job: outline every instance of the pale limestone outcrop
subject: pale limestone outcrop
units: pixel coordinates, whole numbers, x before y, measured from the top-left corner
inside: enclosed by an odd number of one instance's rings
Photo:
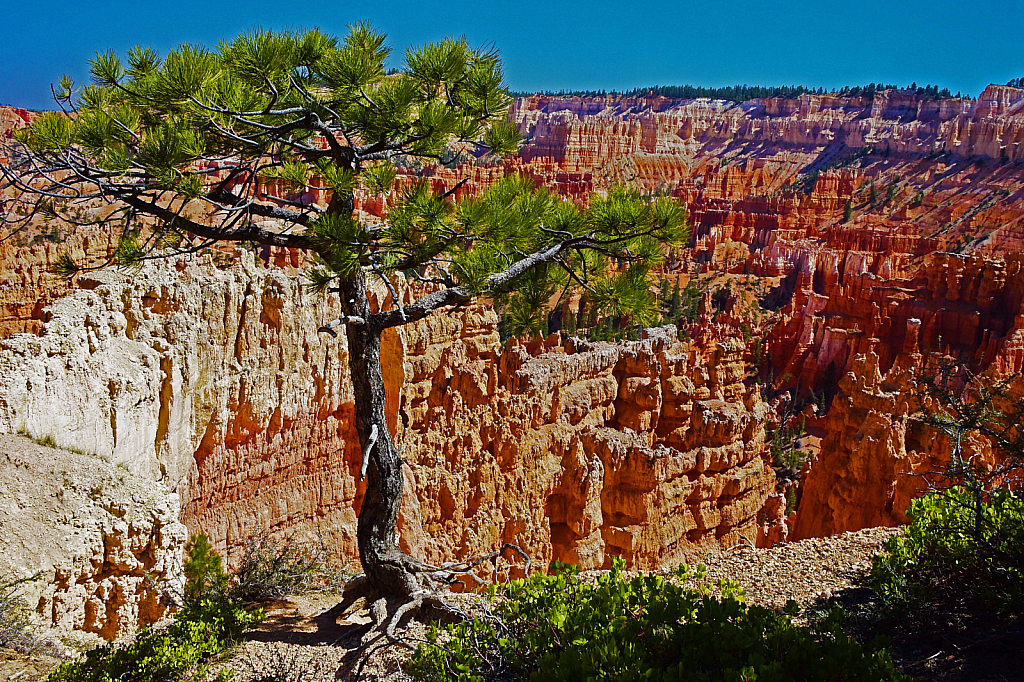
[[[41,625],[65,632],[71,629],[93,633],[108,639],[134,632],[137,626],[155,622],[167,611],[158,587],[180,591],[183,582],[182,553],[187,537],[186,527],[178,521],[179,498],[157,483],[138,477],[95,456],[37,445],[24,436],[0,435],[0,571],[12,577],[40,576],[24,588],[40,616]]]
[[[181,493],[186,516],[195,520],[205,508],[232,502],[216,498],[217,490],[245,484],[249,497],[269,496],[248,512],[216,518],[205,529],[225,548],[266,529],[289,527],[287,506],[320,510],[330,528],[346,527],[353,516],[349,503],[336,520],[316,491],[345,490],[343,481],[323,485],[295,475],[292,465],[302,464],[310,478],[341,475],[334,463],[308,467],[308,460],[344,451],[352,399],[343,338],[335,341],[316,333],[317,326],[338,314],[325,297],[311,294],[294,272],[258,264],[251,254],[239,252],[235,266],[221,270],[208,261],[161,263],[128,275],[109,269],[79,280],[80,289],[54,303],[39,336],[17,334],[0,343],[0,430],[52,437],[59,445],[97,453],[137,474],[165,483]],[[349,480],[343,501],[351,502],[353,486]]]

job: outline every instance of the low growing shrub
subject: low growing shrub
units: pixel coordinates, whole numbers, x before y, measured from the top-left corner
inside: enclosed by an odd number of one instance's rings
[[[658,575],[626,575],[619,560],[592,585],[582,580],[578,568],[557,564],[550,576],[538,573],[493,590],[494,613],[455,625],[430,628],[427,643],[418,646],[407,669],[414,679],[438,681],[528,680],[542,682],[561,680],[735,681],[834,680],[871,682],[908,679],[896,671],[886,651],[867,650],[844,634],[838,624],[828,620],[816,630],[795,625],[789,615],[742,603],[733,584],[718,591],[686,589]]]
[[[28,654],[42,653],[54,656],[63,656],[61,649],[56,643],[38,635],[34,626],[30,608],[21,591],[24,585],[37,579],[37,575],[26,578],[16,579],[6,578],[0,579],[0,647],[13,649],[19,653]]]
[[[313,546],[296,543],[290,540],[276,541],[265,537],[247,542],[243,556],[233,576],[232,594],[243,602],[256,602],[280,598],[287,595],[326,591],[340,591],[346,577],[329,562],[327,548],[322,544]]]
[[[210,659],[225,649],[228,643],[218,625],[214,623],[178,618],[167,628],[145,628],[139,631],[133,641],[127,644],[106,644],[88,651],[82,658],[62,664],[48,677],[48,682],[113,682],[117,681],[146,682],[173,682],[181,680],[205,681]]]
[[[1024,497],[1006,489],[985,494],[988,499],[980,502],[971,491],[957,487],[945,491],[932,493],[913,501],[906,514],[912,522],[901,533],[890,538],[881,553],[874,558],[869,583],[884,605],[894,610],[919,609],[929,604],[951,606],[971,603],[1000,610],[1014,610],[1024,606]]]

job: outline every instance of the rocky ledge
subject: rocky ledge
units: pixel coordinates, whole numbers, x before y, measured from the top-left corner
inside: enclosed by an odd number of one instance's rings
[[[0,435],[0,575],[22,578],[37,575],[38,579],[26,584],[25,595],[40,615],[40,626],[57,629],[62,634],[75,629],[110,639],[162,618],[165,609],[156,586],[179,586],[182,579],[182,551],[188,534],[178,519],[179,499],[160,485],[134,476],[96,456],[38,445],[25,436]]]

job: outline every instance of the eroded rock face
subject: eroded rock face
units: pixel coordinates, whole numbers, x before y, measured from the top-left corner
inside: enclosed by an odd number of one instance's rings
[[[498,358],[446,350],[450,357],[422,363],[412,355],[402,417],[411,477],[417,490],[441,490],[434,500],[418,495],[419,508],[406,508],[402,544],[429,556],[443,556],[452,538],[459,553],[473,555],[503,542],[525,542],[538,561],[557,559],[592,568],[606,565],[611,556],[622,556],[634,566],[649,568],[679,561],[706,544],[736,543],[741,533],[756,539],[756,516],[775,480],[762,458],[765,405],[743,386],[742,344],[729,340],[703,349],[676,342],[674,329],[652,330],[647,339],[622,346],[576,341],[536,357],[512,342]]]
[[[0,567],[6,575],[25,577],[38,574],[40,578],[24,587],[38,611],[43,625],[65,631],[73,629],[96,634],[107,639],[133,633],[138,626],[156,622],[167,609],[154,584],[180,590],[183,585],[182,553],[187,537],[186,527],[179,522],[179,498],[161,485],[134,475],[93,455],[40,446],[23,436],[0,435]]]
[[[635,157],[634,169],[643,181],[674,168],[680,170],[709,144],[737,141],[799,146],[827,145],[839,141],[852,148],[879,143],[896,153],[947,151],[962,157],[981,155],[1013,161],[1024,159],[1024,89],[992,85],[977,98],[935,100],[907,91],[878,91],[872,98],[806,94],[791,100],[775,98],[736,103],[721,100],[607,96],[577,97],[538,95],[518,99],[508,115],[528,140],[522,154],[523,160],[550,159],[567,171],[621,170],[622,157]]]
[[[944,469],[951,445],[941,434],[923,431],[907,419],[918,409],[912,404],[921,372],[922,354],[948,355],[995,381],[1020,371],[1021,302],[1024,295],[1020,253],[1000,259],[932,252],[897,269],[882,266],[899,255],[818,249],[805,244],[792,275],[794,296],[769,336],[777,376],[785,376],[802,394],[817,393],[832,403],[826,418],[817,424],[823,433],[820,452],[806,476],[794,533],[800,538],[905,522],[904,512],[911,499],[926,488],[919,475]],[[990,455],[990,444],[978,443],[975,448]]]
[[[616,554],[647,568],[676,560],[702,544],[734,543],[740,532],[755,540],[757,515],[774,481],[762,458],[765,405],[743,385],[743,343],[734,339],[685,347],[670,328],[627,346],[575,344],[534,357],[514,343],[501,350],[494,311],[472,306],[433,316],[385,338],[384,369],[395,433],[409,466],[400,537],[402,545],[430,560],[471,556],[505,542],[519,542],[538,560],[559,558],[599,567]],[[165,482],[182,494],[184,522],[211,535],[220,550],[237,551],[245,539],[269,532],[323,539],[348,558],[355,558],[355,520],[363,491],[356,481],[360,455],[353,425],[345,342],[315,333],[320,323],[337,315],[336,300],[311,294],[292,270],[265,266],[241,251],[231,269],[181,262],[146,267],[131,277],[106,271],[82,280],[80,289],[53,304],[40,335],[13,335],[0,348],[0,429],[52,436],[59,445],[97,452],[137,474]]]
[[[331,466],[315,466],[316,459],[344,452],[345,440],[337,437],[352,402],[342,342],[331,345],[314,330],[334,313],[323,297],[310,295],[298,279],[279,268],[258,266],[248,253],[235,268],[222,271],[210,265],[164,264],[129,277],[109,270],[79,282],[81,289],[55,303],[40,336],[14,334],[0,349],[0,421],[8,433],[24,429],[35,436],[51,435],[59,445],[102,454],[136,474],[156,480],[182,491],[186,514],[202,514],[196,507],[226,502],[210,497],[243,481],[252,495],[271,493],[275,505],[302,504],[332,509],[318,498],[305,502],[306,488],[289,491],[275,476],[295,474],[294,465],[307,466],[308,476],[331,476]],[[274,526],[255,514],[237,522],[226,520],[208,531],[224,545],[253,534],[247,522],[264,530]],[[333,490],[329,482],[312,490]]]
[[[771,473],[761,460],[765,406],[744,387],[744,365],[763,357],[777,386],[799,397],[826,390],[834,408],[814,425],[823,431],[822,453],[810,472],[797,526],[800,536],[899,522],[914,489],[905,476],[941,456],[942,442],[905,429],[907,408],[901,401],[916,354],[949,350],[981,369],[1012,373],[1024,363],[1019,256],[1024,244],[1024,179],[1021,174],[1024,90],[992,86],[978,99],[931,100],[908,93],[878,92],[873,100],[817,95],[742,103],[635,98],[522,98],[509,114],[527,138],[522,155],[501,165],[427,169],[422,174],[435,190],[473,194],[508,172],[521,173],[580,203],[593,191],[622,180],[669,193],[686,204],[694,229],[693,246],[670,255],[666,270],[760,276],[779,290],[777,315],[758,355],[741,314],[701,318],[684,347],[669,336],[623,347],[572,343],[536,357],[515,343],[501,350],[493,312],[478,306],[436,315],[385,338],[388,412],[408,466],[400,543],[431,561],[476,554],[507,540],[523,543],[539,562],[554,557],[596,567],[618,554],[643,567],[673,561],[705,543],[734,544],[741,533],[760,544],[785,539],[784,500],[771,493]],[[355,556],[354,527],[361,496],[344,341],[316,335],[316,326],[337,315],[336,303],[301,289],[294,253],[263,254],[273,269],[241,256],[230,270],[192,264],[146,269],[132,280],[108,273],[88,277],[77,292],[46,275],[46,267],[62,248],[99,257],[112,248],[109,236],[98,233],[0,250],[0,338],[18,331],[0,349],[0,429],[23,429],[111,457],[136,472],[178,487],[189,527],[209,531],[222,549],[236,551],[243,539],[266,531],[325,539],[346,556]],[[380,197],[357,196],[362,217],[383,215]]]
[[[518,100],[510,115],[526,139],[520,162],[547,185],[578,199],[554,179],[572,172],[599,189],[617,181],[665,191],[685,202],[695,232],[692,246],[671,255],[668,272],[728,273],[759,278],[773,289],[765,303],[776,311],[758,344],[762,379],[801,402],[814,396],[833,407],[825,418],[812,410],[808,422],[822,446],[809,474],[795,529],[801,537],[901,522],[908,501],[922,489],[915,474],[942,467],[949,443],[907,425],[915,372],[923,354],[948,355],[993,378],[1006,377],[1021,368],[1021,252],[1024,248],[1024,176],[1021,171],[1024,90],[992,85],[977,98],[925,98],[909,91],[879,91],[871,98],[816,95],[738,103],[643,97],[529,97]],[[781,539],[778,498],[772,498],[763,510],[766,537]],[[745,319],[724,311],[717,318],[720,327],[741,326]]]
[[[907,522],[905,512],[912,499],[926,491],[929,481],[943,483],[941,475],[949,461],[952,445],[948,435],[915,419],[920,410],[917,387],[924,359],[919,353],[908,352],[883,374],[876,354],[869,352],[855,358],[850,372],[840,381],[840,392],[827,416],[827,435],[821,445],[821,455],[812,462],[805,473],[802,496],[793,531],[796,540],[877,526],[894,526]],[[1002,456],[987,439],[974,432],[965,436],[962,448],[976,458],[977,466],[985,468],[994,466]],[[1020,395],[1020,381],[1010,387],[1011,393]],[[998,373],[994,372],[986,378],[998,379]]]

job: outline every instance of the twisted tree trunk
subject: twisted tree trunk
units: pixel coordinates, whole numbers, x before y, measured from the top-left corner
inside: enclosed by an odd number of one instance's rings
[[[366,487],[358,519],[357,539],[362,567],[371,584],[381,595],[398,594],[411,595],[420,589],[420,582],[414,568],[420,563],[397,548],[396,529],[403,493],[402,461],[388,428],[385,408],[386,396],[380,356],[382,328],[369,323],[372,318],[366,291],[365,275],[359,270],[353,277],[340,284],[343,310],[347,316],[360,318],[367,323],[346,325],[350,374],[353,386],[356,426],[363,454],[361,473],[366,479]]]

